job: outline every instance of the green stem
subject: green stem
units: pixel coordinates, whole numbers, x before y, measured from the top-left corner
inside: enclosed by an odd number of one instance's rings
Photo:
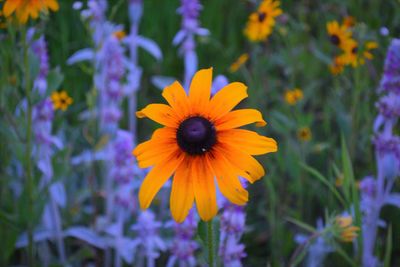
[[[214,246],[213,227],[213,221],[212,219],[207,222],[207,239],[208,253],[209,267],[213,267],[217,266],[215,264]]]
[[[27,41],[27,35],[26,28],[24,28],[22,37],[23,39],[23,53],[25,73],[25,91],[27,102],[27,118],[26,141],[26,150],[25,154],[26,168],[27,203],[28,207],[28,219],[27,223],[28,239],[28,263],[31,267],[35,265],[34,260],[34,253],[33,230],[33,224],[32,218],[34,214],[33,207],[34,200],[33,191],[32,163],[31,159],[32,149],[32,108],[31,97],[30,74],[30,70],[28,53],[29,47]]]

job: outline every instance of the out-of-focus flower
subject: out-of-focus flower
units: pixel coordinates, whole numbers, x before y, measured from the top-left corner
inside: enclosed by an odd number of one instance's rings
[[[298,102],[303,99],[304,95],[303,96],[303,92],[300,88],[296,88],[292,90],[287,90],[284,95],[285,102],[290,105],[294,105]]]
[[[195,250],[199,248],[199,244],[194,240],[196,233],[197,225],[197,221],[195,217],[195,214],[192,209],[187,218],[180,224],[173,221],[172,220],[171,224],[174,230],[174,238],[172,242],[171,249],[171,256],[168,261],[167,267],[171,267],[178,263],[178,266],[185,266],[192,267],[196,266]]]
[[[49,59],[46,42],[43,35],[40,38],[32,43],[31,48],[34,54],[38,57],[40,64],[39,69],[39,73],[34,82],[34,86],[39,92],[39,94],[43,95],[46,93],[47,87],[47,77],[49,70]],[[29,29],[28,34],[29,38],[32,38],[34,31],[33,29]]]
[[[75,1],[72,6],[74,10],[79,10],[83,7],[83,3],[80,1]]]
[[[213,218],[218,211],[216,197],[215,179],[222,194],[233,203],[244,206],[248,199],[248,192],[241,186],[238,175],[242,176],[251,182],[260,179],[265,173],[263,167],[251,155],[259,155],[277,151],[277,144],[274,139],[261,136],[253,132],[236,128],[252,123],[262,127],[266,124],[259,111],[252,109],[246,109],[232,110],[239,102],[247,97],[247,89],[245,85],[237,82],[229,84],[219,91],[210,99],[212,76],[212,68],[197,71],[192,80],[188,96],[178,81],[165,88],[162,94],[169,104],[150,104],[136,114],[140,118],[147,117],[165,126],[156,130],[151,139],[137,146],[133,152],[136,157],[141,168],[154,167],[148,174],[142,184],[139,193],[139,202],[143,209],[148,208],[157,193],[174,173],[170,201],[170,205],[172,216],[177,222],[181,222],[185,219],[195,200],[197,209],[201,219],[207,221]]]
[[[189,90],[189,84],[190,80],[198,69],[198,60],[196,52],[196,47],[195,36],[206,36],[210,33],[206,28],[201,28],[198,19],[202,6],[198,0],[181,0],[181,5],[177,11],[182,15],[182,21],[181,28],[175,36],[173,40],[173,45],[180,45],[180,53],[183,54],[184,59],[185,69],[183,84],[185,90]]]
[[[232,73],[236,72],[236,71],[248,61],[249,57],[250,56],[246,53],[240,55],[238,59],[233,63],[231,65],[229,68],[229,71]]]
[[[344,54],[340,56],[342,61],[344,62],[348,65],[350,65],[355,68],[361,65],[365,64],[365,60],[367,59],[369,60],[373,59],[373,55],[371,51],[377,48],[378,44],[375,42],[366,42],[364,49],[361,52],[359,51],[360,47],[357,41],[353,40],[349,41],[345,49],[344,50]]]
[[[400,39],[393,39],[392,43],[388,50],[384,66],[384,72],[380,84],[380,91],[383,91],[387,93],[391,92],[395,93],[399,95],[400,93]]]
[[[346,242],[351,242],[357,237],[357,233],[360,229],[361,228],[352,225],[353,221],[352,217],[350,216],[340,216],[336,218],[335,224],[337,228],[339,236],[341,241]]]
[[[135,240],[138,244],[140,249],[139,252],[139,258],[141,254],[146,257],[147,262],[147,266],[155,266],[155,261],[160,255],[160,251],[164,251],[166,249],[166,245],[159,235],[159,230],[162,225],[160,222],[156,221],[154,213],[149,210],[140,213],[136,224],[131,227],[137,234],[137,239]]]
[[[52,99],[54,109],[58,110],[59,109],[63,111],[65,111],[68,107],[70,105],[73,103],[73,99],[68,95],[66,91],[62,91],[58,92],[53,92],[51,95],[51,101]]]
[[[221,229],[220,238],[219,255],[221,258],[224,266],[242,266],[241,261],[246,255],[245,251],[244,253],[245,246],[239,242],[245,230],[245,223],[246,215],[243,207],[232,204],[225,200],[223,201],[222,207],[223,211],[221,215],[220,224],[220,231]]]
[[[308,127],[302,127],[297,130],[297,137],[300,141],[305,142],[306,142],[310,141],[312,137],[312,133],[310,128]]]
[[[343,72],[344,68],[346,64],[344,61],[342,57],[335,57],[333,61],[333,64],[329,66],[330,70],[333,75],[337,75]]]
[[[113,34],[113,36],[117,38],[118,40],[122,40],[126,35],[125,31],[121,30],[117,31],[116,30]]]
[[[345,27],[350,28],[354,27],[356,23],[356,19],[354,17],[350,16],[346,16],[346,18],[345,16],[342,23]]]
[[[343,49],[347,47],[348,43],[351,38],[351,32],[348,28],[348,27],[344,25],[338,25],[340,24],[336,21],[330,21],[332,22],[328,22],[326,26],[328,34],[329,34],[330,42],[334,45]]]
[[[273,30],[276,21],[275,18],[283,13],[279,7],[280,5],[280,1],[268,0],[263,0],[260,5],[257,11],[252,13],[249,17],[244,33],[249,40],[254,42],[258,42],[266,40]]]
[[[388,28],[386,27],[381,27],[379,31],[382,36],[388,36],[389,34],[390,33]]]
[[[33,19],[37,19],[40,12],[48,12],[49,9],[53,11],[58,11],[59,7],[57,0],[6,0],[3,7],[3,12],[5,17],[9,17],[11,14],[15,13],[19,22],[24,25],[28,20],[30,16]]]

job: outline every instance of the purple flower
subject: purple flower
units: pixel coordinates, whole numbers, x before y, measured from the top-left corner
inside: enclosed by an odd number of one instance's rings
[[[245,216],[244,207],[238,206],[231,203],[225,200],[225,202],[222,206],[223,210],[220,220],[220,231],[221,229],[220,239],[219,254],[222,259],[225,266],[241,266],[241,259],[247,255],[244,251],[245,248],[243,244],[240,244],[240,240],[245,228]]]
[[[155,266],[155,261],[160,255],[160,251],[164,251],[166,248],[164,241],[160,238],[159,234],[159,230],[163,224],[155,220],[155,216],[153,212],[149,210],[147,210],[140,213],[137,223],[130,228],[137,233],[137,239],[139,246],[141,250],[139,257],[144,256],[147,261],[147,266]]]
[[[400,94],[400,39],[393,39],[389,48],[387,54],[384,67],[384,71],[380,86],[380,90],[388,93],[391,92],[398,94]]]
[[[400,94],[396,94],[391,92],[387,95],[383,96],[377,103],[377,107],[381,115],[382,114],[385,118],[386,119],[392,119],[400,117]]]
[[[168,261],[167,267],[171,267],[178,263],[178,266],[196,266],[196,260],[194,254],[195,250],[199,248],[198,243],[194,239],[196,234],[197,226],[197,221],[193,210],[191,210],[184,222],[180,224],[172,221],[170,223],[174,230],[174,238],[172,242],[171,248],[171,256]]]

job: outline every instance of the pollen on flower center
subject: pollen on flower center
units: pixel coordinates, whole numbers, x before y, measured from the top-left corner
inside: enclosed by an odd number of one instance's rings
[[[259,12],[258,14],[258,18],[259,22],[263,22],[265,19],[267,14],[264,12]]]
[[[340,40],[338,36],[334,34],[330,36],[330,40],[332,43],[333,44],[337,46],[340,44]]]
[[[211,149],[216,142],[216,131],[214,126],[208,119],[198,116],[188,118],[181,123],[177,131],[176,135],[178,144],[181,149],[189,154],[194,155],[200,155]]]

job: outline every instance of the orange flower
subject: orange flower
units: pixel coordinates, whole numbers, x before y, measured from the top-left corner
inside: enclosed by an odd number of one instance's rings
[[[48,11],[49,8],[53,11],[58,11],[59,7],[57,0],[6,0],[3,7],[3,12],[5,17],[9,17],[13,13],[15,12],[18,20],[21,24],[25,24],[30,16],[33,19],[37,19],[40,12],[44,11]]]
[[[267,125],[259,111],[252,109],[245,109],[231,110],[247,96],[247,88],[243,83],[235,82],[227,85],[210,99],[212,79],[212,68],[200,70],[193,76],[188,96],[178,81],[165,88],[162,94],[169,105],[163,104],[151,104],[136,113],[139,118],[147,117],[165,126],[156,130],[151,139],[137,146],[132,153],[137,157],[140,168],[153,167],[144,180],[139,191],[139,201],[142,209],[148,208],[157,193],[168,179],[173,175],[170,199],[170,207],[173,219],[178,222],[182,222],[195,202],[199,214],[202,220],[207,221],[211,219],[216,215],[218,210],[216,196],[216,182],[221,193],[234,204],[243,205],[248,201],[248,193],[242,186],[238,176],[243,177],[252,183],[264,176],[265,172],[262,166],[253,156],[277,151],[277,142],[273,139],[262,136],[252,131],[236,128],[253,123],[259,126]]]

